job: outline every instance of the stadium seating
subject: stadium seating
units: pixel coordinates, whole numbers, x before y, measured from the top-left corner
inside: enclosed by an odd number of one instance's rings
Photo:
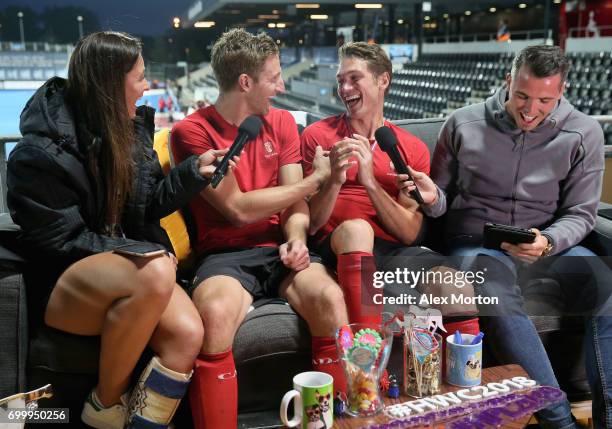
[[[481,53],[483,54],[426,54],[421,56],[418,61],[406,64],[403,69],[395,72],[389,93],[385,103],[385,115],[391,119],[440,117],[448,114],[449,110],[482,100],[495,88],[499,86],[511,64],[512,57],[508,54],[503,54]]]
[[[422,55],[417,62],[406,64],[402,70],[396,71],[388,94],[385,101],[385,116],[391,119],[440,117],[445,116],[459,107],[483,100],[503,83],[506,75],[511,69],[512,55],[505,53],[500,54],[442,54]],[[572,67],[567,80],[566,98],[579,110],[588,115],[612,115],[612,100],[611,96],[612,80],[612,52],[600,52],[596,53],[569,53]],[[603,124],[606,145],[612,145],[612,124]]]
[[[567,83],[566,96],[572,104],[585,113],[591,115],[612,115],[612,101],[610,88],[612,87],[612,74],[610,68],[612,61],[612,52],[600,52],[598,53],[570,53],[569,55],[572,62],[572,68],[569,74]],[[609,140],[610,135],[609,130],[606,134],[607,139]]]
[[[34,80],[45,80],[56,75],[65,76],[68,56],[68,52],[0,52],[0,81],[7,80],[23,81]]]

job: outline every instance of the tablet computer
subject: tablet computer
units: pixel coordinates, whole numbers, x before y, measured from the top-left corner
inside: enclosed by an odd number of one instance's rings
[[[490,223],[486,223],[484,227],[484,239],[483,243],[484,247],[492,249],[500,249],[501,242],[507,242],[512,244],[527,243],[531,243],[536,239],[536,234],[530,230],[522,228],[506,225]]]

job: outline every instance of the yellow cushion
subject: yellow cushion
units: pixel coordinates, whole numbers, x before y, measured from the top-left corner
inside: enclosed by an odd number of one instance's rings
[[[180,210],[176,211],[160,220],[160,224],[165,230],[169,237],[176,256],[180,263],[189,260],[191,256],[191,249],[189,236],[184,218]],[[154,149],[156,152],[161,166],[165,174],[168,174],[172,167],[171,162],[171,156],[169,146],[170,130],[166,128],[155,133],[154,140]]]

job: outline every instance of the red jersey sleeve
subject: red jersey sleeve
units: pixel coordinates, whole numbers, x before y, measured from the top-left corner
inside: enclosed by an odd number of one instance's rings
[[[291,164],[300,163],[301,159],[300,148],[300,139],[297,128],[296,122],[290,112],[286,111],[280,111],[283,113],[280,116],[281,120],[278,125],[281,131],[279,134],[280,138],[281,151],[279,159],[279,167],[284,165]]]
[[[302,133],[301,138],[302,160],[302,164],[305,177],[309,176],[313,171],[312,163],[316,152],[316,147],[319,145],[310,128],[306,128]]]
[[[175,162],[177,164],[192,155],[199,155],[214,147],[214,143],[210,138],[204,127],[192,120],[187,119],[177,123],[173,128],[171,134],[171,147]]]

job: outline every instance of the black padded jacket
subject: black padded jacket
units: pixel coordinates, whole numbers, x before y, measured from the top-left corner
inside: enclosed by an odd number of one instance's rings
[[[173,170],[165,177],[152,146],[154,109],[142,106],[138,108],[134,124],[137,143],[134,152],[135,173],[132,193],[124,208],[121,226],[123,236],[104,235],[103,209],[106,195],[91,175],[87,160],[89,156],[97,156],[100,140],[87,131],[83,124],[76,122],[75,106],[70,106],[65,97],[65,79],[51,78],[28,101],[21,115],[20,128],[23,138],[11,152],[7,167],[8,203],[13,220],[21,227],[21,246],[28,259],[36,258],[36,264],[41,270],[54,274],[44,282],[53,285],[58,275],[71,264],[87,256],[111,250],[119,245],[135,241],[145,241],[161,243],[171,250],[170,243],[166,234],[159,224],[159,220],[184,205],[204,188],[209,181],[199,176],[196,156],[187,159]]]

